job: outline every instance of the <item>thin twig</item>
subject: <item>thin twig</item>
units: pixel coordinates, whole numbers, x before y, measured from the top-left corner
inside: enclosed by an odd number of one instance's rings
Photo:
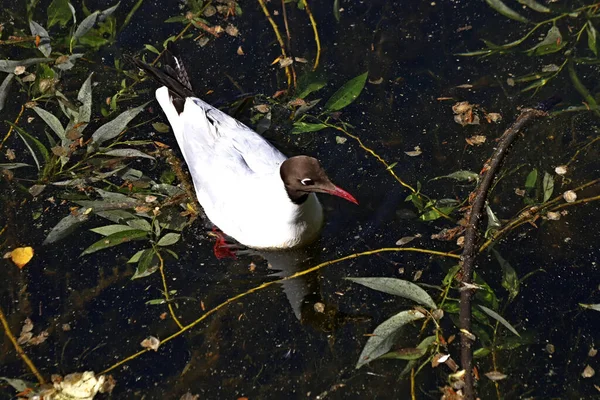
[[[159,250],[154,246],[154,252],[158,258],[160,263],[159,268],[163,285],[164,297],[166,302],[172,318],[179,328],[183,330],[183,326],[179,320],[176,316],[172,305],[170,299],[166,278],[164,271],[164,260],[160,254]]]
[[[287,16],[286,4],[285,0],[281,0],[282,6],[282,11],[284,22],[285,29],[286,31],[287,47],[291,57],[293,53],[291,45],[291,37]],[[292,68],[291,71],[292,71],[292,75],[294,87],[295,89],[297,86],[297,79],[296,75],[295,68]]]
[[[304,6],[312,26],[317,49],[315,60],[313,67],[313,71],[317,69],[319,63],[321,51],[321,45],[319,36],[316,22],[306,0],[301,0],[301,2]]]
[[[358,143],[361,148],[370,154],[378,160],[382,164],[386,167],[386,169],[392,176],[398,182],[404,187],[411,191],[411,193],[427,198],[421,194],[410,185],[403,181],[394,171],[392,166],[384,159],[380,156],[373,150],[365,145],[361,139],[356,135],[352,134],[343,128],[336,125],[331,124],[323,122],[327,127],[335,129],[343,133],[347,136],[353,139]],[[441,216],[449,220],[452,220],[452,218],[434,206],[432,201],[432,205],[430,207]],[[429,202],[430,200],[428,197],[427,199]]]
[[[10,327],[3,311],[0,306],[0,320],[3,326],[6,335],[12,343],[17,353],[20,357],[25,363],[36,377],[40,384],[44,384],[45,380],[38,370],[19,344],[17,340],[11,332]]]
[[[548,115],[544,111],[533,109],[524,109],[513,125],[506,130],[500,139],[492,156],[483,167],[481,180],[473,199],[465,235],[464,248],[461,258],[462,274],[461,281],[463,285],[472,283],[473,271],[475,264],[475,259],[478,253],[476,245],[477,239],[477,228],[482,217],[485,204],[490,187],[511,144],[524,125],[534,118]],[[475,400],[474,379],[472,372],[473,366],[473,354],[472,347],[471,318],[472,314],[471,305],[472,290],[462,290],[460,298],[460,310],[459,317],[461,336],[461,360],[462,368],[466,371],[465,378],[464,396],[466,400]]]
[[[288,57],[285,49],[285,45],[282,37],[279,31],[278,27],[267,8],[264,0],[258,0],[259,3],[264,14],[270,23],[272,27],[276,37],[281,49],[281,54],[284,59]],[[287,65],[285,68],[287,79],[288,87],[290,87],[292,83],[292,79],[291,66]]]
[[[274,285],[306,275],[328,266],[344,261],[385,252],[415,252],[459,259],[459,255],[427,249],[415,248],[403,248],[395,247],[393,248],[382,248],[348,255],[332,260],[326,261],[317,265],[284,278],[277,280],[264,283],[232,297],[213,308],[191,323],[185,326],[178,331],[161,341],[160,346],[183,334],[197,325],[211,315],[230,304],[237,302],[240,299],[254,293]],[[115,369],[149,351],[145,349],[129,356],[104,370],[99,374],[104,374]]]
[[[25,107],[26,106],[22,105],[20,111],[15,120],[13,124],[14,125],[11,125],[7,133],[0,144],[0,151],[6,141],[10,136],[13,131],[15,125],[17,125],[24,111]]]

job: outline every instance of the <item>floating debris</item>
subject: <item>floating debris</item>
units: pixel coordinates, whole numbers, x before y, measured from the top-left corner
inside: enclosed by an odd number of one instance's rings
[[[574,191],[570,190],[563,193],[563,197],[567,203],[571,203],[575,202],[577,198],[577,194]]]
[[[561,165],[563,166],[558,166],[555,168],[555,172],[556,174],[561,176],[566,174],[567,172],[567,166],[565,165]]]

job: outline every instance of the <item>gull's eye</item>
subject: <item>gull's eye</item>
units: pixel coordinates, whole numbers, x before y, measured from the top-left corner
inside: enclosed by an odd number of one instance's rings
[[[308,178],[303,178],[305,179],[300,180],[301,184],[305,186],[309,186],[314,185],[314,183],[312,179]]]

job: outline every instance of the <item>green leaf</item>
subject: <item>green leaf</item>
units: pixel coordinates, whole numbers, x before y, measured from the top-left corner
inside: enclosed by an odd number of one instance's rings
[[[487,230],[494,229],[498,229],[501,225],[500,221],[489,206],[490,205],[486,204],[486,211],[488,219],[488,221]]]
[[[368,76],[368,71],[352,79],[346,83],[339,89],[334,94],[327,102],[325,105],[325,111],[337,111],[342,109],[353,102],[361,93],[365,85]]]
[[[465,170],[460,170],[450,174],[436,177],[431,179],[430,181],[433,181],[445,178],[452,179],[459,181],[475,182],[479,181],[479,174],[471,171]]]
[[[518,0],[519,3],[524,5],[535,11],[545,13],[549,13],[551,10],[547,7],[541,4],[534,0]]]
[[[506,17],[520,22],[527,23],[529,22],[529,20],[510,8],[500,0],[486,0],[486,3],[495,10]]]
[[[119,5],[121,3],[119,2],[114,6],[109,8],[103,11],[96,11],[88,16],[80,23],[72,37],[72,42],[75,42],[79,39],[85,35],[95,26],[98,19],[104,20],[108,17],[112,15]]]
[[[508,303],[515,299],[518,294],[520,290],[520,281],[514,268],[501,256],[499,252],[492,248],[494,255],[501,267],[503,272],[502,286],[508,291],[509,295]]]
[[[90,229],[90,231],[94,232],[103,236],[109,236],[115,233],[133,230],[136,228],[126,225],[115,224],[113,225],[109,225]]]
[[[505,319],[497,313],[494,311],[482,305],[478,305],[479,308],[488,315],[499,322],[515,335],[520,337],[520,335],[512,325]]]
[[[141,151],[136,149],[126,148],[119,149],[115,149],[102,153],[102,155],[121,157],[132,158],[146,158],[154,160],[155,158]]]
[[[525,188],[529,191],[533,190],[535,188],[537,180],[538,173],[537,169],[534,168],[528,175],[525,182]]]
[[[66,237],[72,233],[84,223],[89,219],[89,215],[85,214],[81,211],[77,211],[76,213],[68,215],[62,219],[53,227],[44,240],[43,245],[51,244],[59,241]]]
[[[559,28],[553,25],[549,30],[545,38],[540,42],[531,48],[526,51],[529,55],[544,55],[554,53],[561,50],[567,43],[566,41],[563,41],[562,35]]]
[[[420,344],[415,348],[405,348],[387,353],[379,357],[379,359],[392,359],[411,360],[415,360],[420,358],[426,354],[430,346],[435,342],[436,338],[435,336],[428,336],[422,340]]]
[[[92,135],[91,142],[88,148],[88,153],[94,151],[98,146],[106,141],[114,138],[120,134],[125,129],[129,122],[139,114],[145,107],[149,103],[144,103],[144,104],[135,108],[127,110],[112,120],[98,128]]]
[[[579,303],[579,306],[583,307],[581,308],[589,309],[597,311],[600,311],[600,304],[587,304]]]
[[[143,254],[145,250],[141,250],[137,252],[126,262],[129,263],[138,263],[140,259],[142,254]]]
[[[45,57],[49,57],[52,51],[50,41],[50,37],[47,31],[39,24],[32,20],[29,23],[32,36],[39,36],[40,40],[39,44],[37,48]]]
[[[93,73],[91,73],[86,80],[82,85],[78,93],[77,98],[82,104],[79,108],[79,114],[77,118],[77,123],[89,123],[91,117],[92,95],[92,79]]]
[[[323,77],[321,73],[311,71],[301,76],[298,83],[299,88],[298,93],[295,97],[303,99],[310,94],[321,89],[326,85],[326,81]]]
[[[170,126],[161,122],[156,122],[152,124],[152,127],[159,133],[168,133],[170,130]]]
[[[32,58],[24,60],[0,60],[0,72],[13,73],[16,67],[21,66],[27,67],[32,65],[41,63],[45,62],[54,61],[50,58]]]
[[[414,321],[425,318],[425,315],[418,311],[414,310],[410,310],[400,312],[382,323],[374,330],[373,335],[369,338],[360,355],[356,367],[357,369],[370,362],[382,355],[388,352],[395,343],[401,328]]]
[[[171,233],[168,233],[162,237],[160,239],[157,244],[159,246],[168,246],[177,243],[179,240],[181,235],[177,233]]]
[[[552,175],[546,172],[545,172],[543,180],[543,186],[542,184],[543,192],[543,202],[545,202],[549,200],[553,193],[554,189],[554,179]]]
[[[298,134],[303,133],[320,131],[321,130],[327,128],[327,125],[320,123],[295,122],[293,125],[293,128],[291,132],[293,134]]]
[[[115,233],[104,238],[96,242],[87,248],[82,252],[81,256],[93,253],[97,251],[101,250],[131,241],[147,239],[148,237],[148,232],[141,230],[137,230],[133,230],[125,231]]]
[[[339,0],[334,0],[333,7],[333,13],[335,18],[337,22],[340,22],[341,17],[340,6]]]
[[[57,117],[51,113],[37,106],[32,108],[48,126],[55,132],[58,137],[61,141],[66,140],[65,131],[62,125]]]
[[[588,45],[589,49],[593,52],[596,57],[598,56],[597,39],[597,32],[591,21],[588,21],[586,26],[586,30],[588,38]]]
[[[378,277],[374,277],[372,278],[344,278],[346,279],[378,291],[406,298],[415,302],[426,306],[433,309],[437,308],[436,304],[427,292],[417,285],[408,281],[394,278]]]
[[[153,249],[145,249],[142,253],[139,259],[137,268],[134,274],[131,279],[136,279],[148,276],[155,272],[159,267],[159,261]]]
[[[56,24],[60,24],[61,27],[63,27],[70,21],[72,17],[72,13],[69,4],[69,0],[53,0],[49,6],[47,10],[48,20],[47,25],[49,29]]]
[[[24,163],[0,163],[0,169],[10,170],[23,167],[31,167],[31,165]]]
[[[5,102],[11,87],[12,81],[15,76],[13,73],[9,73],[5,78],[0,86],[0,111],[4,108]]]
[[[138,218],[127,221],[127,225],[135,229],[142,230],[148,232],[152,232],[152,227],[150,223],[144,219],[140,218]]]
[[[155,47],[149,44],[145,44],[144,47],[148,50],[155,54],[159,55],[162,53]]]
[[[576,89],[585,100],[590,108],[597,111],[598,107],[597,103],[594,97],[590,93],[583,83],[582,83],[577,75],[572,59],[568,64],[568,69],[571,80]]]
[[[49,158],[49,153],[45,146],[36,138],[27,133],[25,130],[9,121],[4,121],[14,128],[27,147],[35,162],[39,171],[44,167],[47,162]]]
[[[434,209],[432,208],[424,212],[420,215],[419,219],[423,221],[431,221],[436,220],[442,217],[442,213],[446,215],[449,215],[457,208],[452,206],[453,207],[437,207]]]

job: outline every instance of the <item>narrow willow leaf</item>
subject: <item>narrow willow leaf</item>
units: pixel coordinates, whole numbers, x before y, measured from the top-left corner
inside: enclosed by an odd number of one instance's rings
[[[380,359],[389,358],[393,359],[414,360],[419,358],[426,354],[428,350],[435,342],[437,338],[434,336],[428,336],[423,339],[416,348],[410,349],[404,349],[397,351],[390,352],[379,357]],[[414,357],[418,354],[420,354],[418,357]],[[403,350],[409,350],[407,351],[401,351]]]
[[[148,232],[152,232],[152,227],[150,223],[144,219],[142,218],[138,218],[127,221],[127,225],[128,225],[133,228],[138,230],[142,230]]]
[[[340,6],[339,0],[334,0],[333,7],[333,13],[335,18],[337,22],[340,22],[341,17]]]
[[[499,220],[493,211],[489,206],[490,205],[486,204],[486,211],[488,219],[488,222],[487,229],[498,229],[501,225],[500,221]]]
[[[112,139],[119,135],[126,127],[128,123],[142,111],[148,103],[142,105],[124,112],[112,120],[98,128],[92,135],[90,146],[88,148],[88,152],[92,152],[94,150],[101,144],[108,140]]]
[[[318,123],[295,122],[292,129],[291,133],[294,134],[298,134],[303,133],[319,131],[328,127],[324,124],[320,123]]]
[[[64,27],[71,19],[73,15],[69,6],[69,0],[53,0],[49,6],[47,10],[48,19],[47,23],[48,29],[49,29],[56,24],[60,24],[61,27]]]
[[[401,328],[414,321],[425,318],[425,315],[415,310],[409,310],[400,312],[382,323],[374,330],[373,335],[369,338],[360,355],[356,367],[357,369],[370,362],[389,351],[392,346],[394,345]]]
[[[590,93],[583,83],[582,83],[577,74],[575,68],[573,61],[571,60],[568,64],[568,69],[570,78],[572,82],[576,89],[585,100],[590,108],[597,111],[598,107],[597,103],[594,97]]]
[[[162,53],[155,47],[149,44],[145,44],[144,47],[148,50],[155,54],[159,55]]]
[[[103,155],[120,157],[135,158],[137,157],[142,158],[146,158],[154,160],[155,158],[137,149],[124,148],[122,149],[115,149],[102,153]]]
[[[133,230],[136,229],[132,227],[127,225],[113,224],[115,225],[108,225],[91,229],[89,230],[95,233],[99,234],[103,236],[109,236],[115,233]]]
[[[51,58],[29,58],[31,59],[19,60],[0,60],[0,72],[13,73],[16,67],[21,66],[27,67],[33,65],[46,62],[53,61]]]
[[[534,0],[518,0],[519,3],[524,5],[535,11],[543,13],[549,13],[551,10],[547,7],[541,4]]]
[[[470,52],[458,53],[455,54],[458,56],[466,56],[464,57],[480,56],[489,55],[493,53],[494,51],[490,49],[485,49],[483,50],[478,50]]]
[[[108,17],[112,15],[119,5],[120,2],[115,5],[103,11],[96,11],[85,18],[80,24],[77,28],[72,38],[72,42],[75,42],[89,32],[95,26],[97,22],[101,22],[105,21]]]
[[[406,298],[433,309],[437,308],[436,304],[428,293],[419,286],[411,282],[404,280],[394,278],[376,277],[371,278],[344,278],[346,279],[378,291]]]
[[[506,17],[520,22],[527,23],[529,22],[529,20],[510,8],[500,0],[486,0],[486,3],[495,10]]]
[[[142,252],[140,257],[136,271],[131,279],[136,279],[148,276],[155,272],[159,266],[158,259],[153,249],[147,249]]]
[[[509,302],[515,299],[518,294],[520,290],[520,281],[516,272],[512,266],[501,256],[499,252],[494,249],[492,250],[494,255],[502,269],[503,273],[502,286],[508,291],[509,295]]]
[[[157,244],[159,246],[168,246],[177,243],[179,240],[181,235],[177,233],[171,233],[168,233],[162,237],[160,239]]]
[[[40,40],[39,44],[38,49],[45,57],[49,57],[52,51],[50,41],[50,37],[47,31],[39,24],[32,20],[29,23],[32,36],[39,36]]]
[[[65,132],[63,127],[58,118],[51,113],[37,106],[32,108],[48,126],[54,131],[61,141],[66,139]]]
[[[326,80],[320,75],[314,72],[308,73],[299,80],[299,91],[296,97],[303,99],[310,94],[323,88],[326,84]]]
[[[82,104],[79,108],[79,114],[77,118],[77,123],[89,123],[91,117],[92,95],[92,79],[93,73],[91,73],[86,80],[82,85],[78,93],[77,98]]]
[[[512,325],[505,319],[497,313],[494,311],[482,305],[478,305],[479,308],[488,315],[499,322],[515,335],[520,337],[520,335]]]
[[[525,188],[528,190],[532,190],[535,188],[537,180],[538,175],[538,171],[534,168],[528,175],[525,182]]]
[[[24,163],[0,163],[0,169],[10,170],[13,169],[24,167],[31,167],[31,165]]]
[[[44,240],[43,245],[51,244],[56,242],[66,237],[75,231],[84,223],[89,219],[89,215],[79,211],[78,211],[73,214],[70,214],[59,221],[59,223],[53,227]]]
[[[477,182],[479,179],[479,174],[471,171],[465,170],[459,170],[447,175],[439,176],[431,179],[430,181],[433,181],[445,178],[452,179],[459,181]]]
[[[587,304],[579,303],[579,305],[583,308],[589,309],[597,311],[600,311],[600,303],[598,304]]]
[[[339,89],[333,95],[327,102],[325,105],[325,110],[330,111],[337,111],[342,109],[353,102],[361,93],[365,85],[368,76],[368,72],[364,73],[352,79],[346,83]]]
[[[126,262],[129,263],[136,263],[140,261],[141,256],[145,250],[141,250],[137,252]]]
[[[588,45],[589,49],[593,52],[596,57],[598,56],[597,39],[597,32],[591,21],[588,21],[586,26],[586,30],[588,38]]]
[[[148,237],[148,232],[140,230],[129,230],[115,233],[104,238],[96,242],[87,248],[82,252],[81,256],[93,253],[97,251],[101,250],[131,241],[147,239]]]
[[[26,132],[25,130],[9,121],[5,122],[11,125],[18,134],[25,144],[33,158],[39,171],[40,171],[49,159],[49,153],[45,146],[36,138]]]
[[[546,172],[545,172],[543,180],[543,186],[542,184],[543,192],[543,202],[545,202],[549,200],[553,193],[554,189],[554,179],[552,175]]]
[[[15,75],[13,73],[9,73],[5,78],[0,86],[0,111],[4,108],[5,102],[11,87],[12,82]]]
[[[554,53],[561,50],[567,43],[563,38],[559,28],[556,26],[552,26],[547,33],[544,39],[533,47],[525,51],[530,55],[536,55],[536,56],[549,54]]]

